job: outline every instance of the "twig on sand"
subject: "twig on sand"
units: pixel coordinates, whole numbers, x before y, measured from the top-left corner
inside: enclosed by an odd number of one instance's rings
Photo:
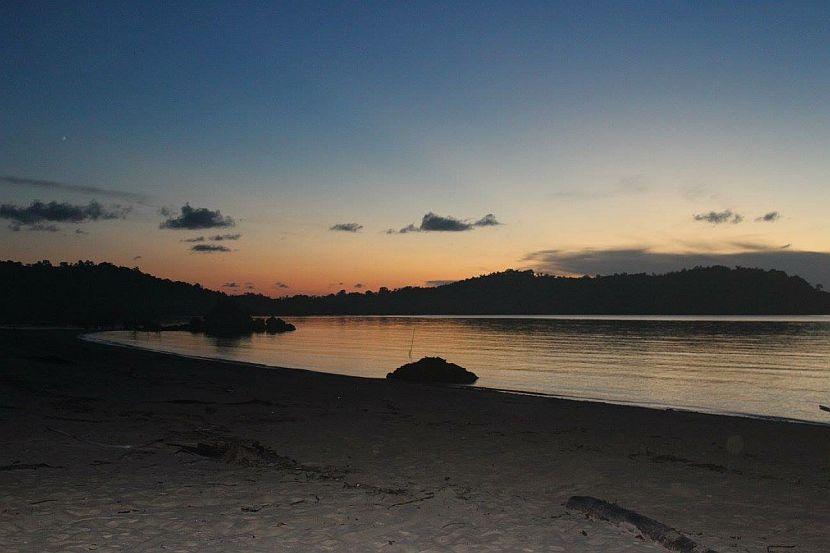
[[[433,492],[430,492],[425,495],[421,497],[406,501],[396,503],[388,505],[388,507],[394,507],[423,501],[431,499],[435,496]]]
[[[713,550],[702,546],[676,530],[648,517],[596,498],[585,496],[572,496],[566,504],[566,508],[582,512],[587,516],[621,525],[633,526],[646,537],[660,544],[670,550],[682,553],[717,553]]]
[[[76,440],[82,442],[100,447],[124,450],[135,450],[147,447],[156,443],[165,441],[162,439],[156,439],[146,443],[137,445],[127,444],[110,444],[89,440],[61,430],[46,426],[47,431],[48,430]]]
[[[18,463],[16,464],[6,465],[0,466],[0,471],[30,470],[36,470],[40,468],[63,468],[65,467],[54,466],[44,463],[38,463],[34,464],[30,463],[26,463],[22,464]]]

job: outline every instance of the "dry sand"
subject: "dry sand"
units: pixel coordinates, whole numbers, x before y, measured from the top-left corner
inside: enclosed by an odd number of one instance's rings
[[[830,427],[585,403],[469,389],[451,389],[198,360],[82,342],[68,331],[0,331],[0,552],[115,551],[665,551],[660,546],[624,528],[568,511],[563,504],[573,495],[588,495],[611,501],[665,523],[719,552],[797,553],[830,551]],[[267,450],[264,465],[245,448],[225,461],[192,453],[198,443],[214,444],[222,440],[241,443],[260,442]]]

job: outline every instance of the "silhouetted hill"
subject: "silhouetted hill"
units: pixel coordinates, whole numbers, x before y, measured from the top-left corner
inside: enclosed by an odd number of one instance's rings
[[[559,277],[512,270],[473,278],[433,288],[407,287],[396,290],[381,288],[378,292],[350,293],[342,292],[325,296],[297,296],[275,299],[256,294],[231,296],[192,284],[157,278],[135,269],[87,262],[53,264],[42,262],[28,265],[4,260],[0,265],[0,280],[4,293],[0,298],[0,324],[78,324],[88,326],[148,325],[155,322],[205,314],[221,300],[227,299],[245,312],[255,315],[358,314],[830,314],[830,294],[814,288],[803,279],[778,271],[719,267],[697,268],[660,275],[636,274],[575,278]]]
[[[162,279],[146,274],[135,268],[119,267],[109,263],[97,264],[87,261],[54,265],[44,261],[29,265],[4,260],[0,265],[0,284],[4,293],[0,298],[0,324],[36,324],[101,326],[146,325],[192,315],[204,315],[223,298],[228,297],[223,293],[202,288],[200,285]],[[267,307],[273,305],[273,299],[262,296],[251,295],[243,301],[234,299],[244,309],[258,313],[269,313]]]
[[[714,266],[685,270],[662,275],[634,274],[575,278],[536,274],[531,271],[510,270],[472,278],[433,288],[408,287],[392,291],[381,288],[378,292],[341,293],[324,296],[294,296],[277,300],[277,313],[286,315],[295,314],[824,314],[830,313],[830,294],[815,288],[801,278],[778,271]]]

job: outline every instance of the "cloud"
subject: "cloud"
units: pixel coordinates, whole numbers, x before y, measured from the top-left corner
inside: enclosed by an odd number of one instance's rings
[[[360,289],[364,287],[365,286],[361,283],[355,283],[353,287],[357,289]]]
[[[88,194],[117,198],[136,203],[146,203],[147,197],[143,194],[114,190],[85,185],[77,185],[48,180],[34,179],[15,176],[7,175],[5,176],[0,176],[0,182],[17,186],[21,186]]]
[[[224,246],[219,245],[207,244],[198,244],[191,247],[191,251],[201,253],[210,253],[227,252],[231,252],[232,250]]]
[[[198,242],[204,242],[206,237],[202,236],[198,236],[196,237],[182,239],[181,242],[191,243]]]
[[[652,273],[663,273],[698,266],[722,265],[731,267],[738,266],[782,270],[802,277],[814,284],[830,284],[830,252],[815,252],[791,250],[788,244],[782,247],[770,246],[765,247],[755,244],[745,251],[734,253],[711,253],[707,252],[677,253],[654,252],[647,247],[616,249],[587,249],[575,251],[545,250],[530,253],[523,258],[536,270],[556,274],[577,274]]]
[[[745,218],[741,215],[733,212],[729,209],[727,209],[719,212],[711,211],[707,213],[695,214],[693,217],[695,221],[701,221],[710,223],[715,225],[727,223],[736,224],[741,223]]]
[[[283,282],[277,281],[274,285],[275,288],[284,289],[290,288],[290,286]]]
[[[755,219],[756,222],[774,222],[780,219],[781,215],[778,211],[771,211]]]
[[[428,280],[424,283],[429,287],[435,287],[442,286],[456,282],[458,281],[454,280]]]
[[[235,282],[229,282],[222,284],[222,287],[227,288],[231,288],[236,289],[234,288],[239,288],[239,284]]]
[[[180,216],[174,217],[170,210],[165,208],[161,209],[161,214],[169,218],[160,224],[160,228],[181,230],[180,229],[190,230],[229,227],[233,227],[236,223],[234,219],[228,216],[223,216],[219,210],[214,211],[206,208],[193,208],[188,203],[180,208]]]
[[[472,224],[475,226],[482,227],[487,226],[497,226],[501,224],[501,223],[497,221],[496,217],[492,213],[486,215]]]
[[[133,257],[133,260],[137,260],[142,259],[142,256],[140,255],[138,255]]]
[[[85,235],[89,234],[88,232],[83,230],[79,228],[76,228],[74,232],[79,235]]]
[[[254,284],[251,282],[247,282],[244,284],[244,288],[247,290],[253,290],[256,288]]]
[[[493,214],[488,214],[472,223],[467,220],[463,220],[450,216],[442,216],[429,212],[423,216],[420,226],[410,224],[398,230],[390,229],[385,232],[388,234],[404,234],[414,232],[453,232],[468,231],[478,227],[495,226],[500,224]]]
[[[329,228],[330,231],[334,231],[347,232],[355,233],[363,229],[363,225],[356,223],[336,223]]]
[[[410,224],[398,230],[392,229],[388,229],[385,234],[403,234],[413,232],[420,232],[421,229],[413,224]]]
[[[64,202],[57,202],[53,201],[46,203],[36,200],[26,207],[10,204],[0,204],[0,218],[11,220],[10,228],[15,231],[20,230],[22,225],[26,225],[29,230],[51,230],[46,223],[83,223],[91,221],[117,219],[124,218],[131,208],[117,205],[106,208],[94,200],[85,205],[77,205]]]
[[[425,231],[450,232],[465,231],[472,229],[472,225],[463,221],[454,218],[450,216],[442,216],[429,212],[422,219],[420,230]]]

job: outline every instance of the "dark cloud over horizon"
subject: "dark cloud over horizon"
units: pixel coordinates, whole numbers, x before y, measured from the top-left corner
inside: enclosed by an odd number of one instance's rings
[[[231,249],[221,245],[207,244],[198,244],[191,247],[191,251],[199,253],[210,253],[231,252]]]
[[[523,258],[537,271],[555,274],[578,274],[651,273],[662,273],[700,266],[722,265],[730,267],[737,266],[781,270],[793,275],[798,275],[813,284],[830,284],[830,252],[796,251],[789,249],[789,244],[782,247],[756,245],[744,251],[733,253],[673,253],[653,252],[647,247],[620,249],[586,249],[577,251],[545,250],[530,253]]]
[[[477,227],[496,226],[500,224],[492,213],[472,222],[455,218],[451,216],[442,216],[429,212],[423,216],[420,226],[410,224],[398,230],[390,229],[385,232],[388,234],[404,234],[414,232],[459,232],[472,230]]]
[[[28,230],[51,230],[54,226],[47,223],[73,223],[77,224],[101,220],[123,219],[131,208],[118,205],[105,207],[93,200],[86,205],[77,205],[64,202],[53,201],[46,203],[37,199],[27,206],[21,206],[10,204],[0,204],[0,218],[11,220],[10,229],[17,231],[24,227]]]
[[[287,284],[283,282],[277,281],[274,285],[275,288],[283,289],[287,289],[291,287]]]
[[[354,233],[358,232],[363,229],[363,225],[356,223],[336,223],[329,228],[330,231],[349,232]]]
[[[78,185],[54,181],[21,177],[9,175],[0,176],[0,182],[17,186],[21,186],[88,194],[117,198],[137,203],[144,203],[147,199],[146,195],[137,193],[115,190],[86,185]]]
[[[181,207],[179,216],[173,218],[173,213],[166,209],[161,210],[161,214],[169,218],[159,224],[160,228],[179,230],[191,230],[232,227],[236,224],[235,220],[229,216],[223,216],[219,210],[212,210],[205,208],[193,208],[188,203]]]
[[[693,217],[695,221],[707,222],[715,225],[727,223],[734,224],[740,224],[744,219],[742,215],[735,213],[731,209],[727,209],[719,212],[711,211],[707,213],[695,214]]]

